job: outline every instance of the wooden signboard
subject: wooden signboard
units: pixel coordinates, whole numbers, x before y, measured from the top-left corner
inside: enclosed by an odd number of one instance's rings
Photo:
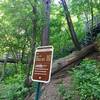
[[[33,67],[32,76],[32,80],[38,82],[48,83],[50,80],[52,67],[53,53],[53,47],[51,46],[41,46],[43,47],[38,47],[35,52],[34,62]]]

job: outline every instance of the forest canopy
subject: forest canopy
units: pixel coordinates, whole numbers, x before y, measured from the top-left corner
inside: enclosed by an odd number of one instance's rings
[[[94,32],[94,27],[99,24],[100,20],[100,0],[0,0],[0,87],[4,88],[2,94],[0,91],[0,95],[4,98],[8,97],[9,99],[7,100],[13,100],[14,96],[21,99],[17,99],[19,100],[23,100],[27,93],[27,91],[30,92],[31,88],[29,90],[30,84],[30,78],[32,66],[32,62],[34,58],[34,56],[35,48],[41,45],[53,45],[54,49],[54,60],[59,58],[62,57],[66,56],[72,52],[72,50],[76,50],[71,33],[74,29],[74,32],[76,37],[79,44],[81,48],[93,42],[94,38],[93,36],[92,36],[88,38],[86,33],[90,33],[89,34]],[[73,28],[73,30],[71,31],[69,26],[67,16],[69,17],[72,22]],[[66,1],[67,10],[63,8],[65,7],[62,2]],[[9,93],[10,90],[11,94],[5,92],[7,88]],[[90,41],[86,40],[90,38]],[[12,91],[15,89],[15,92]],[[32,88],[35,86],[31,86]],[[68,14],[69,11],[69,16]]]

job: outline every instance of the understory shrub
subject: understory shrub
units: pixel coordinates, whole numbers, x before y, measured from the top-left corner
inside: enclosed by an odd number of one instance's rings
[[[17,74],[12,77],[5,78],[7,79],[0,84],[0,88],[1,92],[0,93],[0,97],[1,99],[0,100],[4,99],[5,100],[24,100],[25,97],[28,91],[28,88],[24,87],[24,79],[23,75],[17,75]]]
[[[72,90],[71,88],[69,89],[67,88],[63,86],[64,85],[59,86],[59,91],[60,95],[64,97],[64,100],[100,100],[100,63],[95,60],[85,59],[80,63],[80,65],[73,69],[72,69],[71,73],[70,71],[72,81],[70,82],[73,84],[69,84],[74,88]],[[77,99],[75,99],[75,95],[76,96],[80,97]]]
[[[75,92],[72,87],[65,87],[64,84],[59,84],[58,88],[59,87],[58,89],[59,93],[64,100],[74,100],[75,94],[74,96],[75,93],[73,92]]]
[[[93,60],[86,59],[84,60],[83,60],[77,68],[73,70],[72,75],[73,83],[75,86],[77,91],[78,90],[79,92],[80,100],[100,100],[100,67],[97,61]]]

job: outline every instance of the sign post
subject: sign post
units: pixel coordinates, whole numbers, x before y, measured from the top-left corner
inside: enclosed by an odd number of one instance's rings
[[[38,82],[37,85],[36,95],[35,100],[39,100],[40,94],[40,82]],[[33,98],[33,100],[34,100],[34,99]]]
[[[33,66],[32,75],[32,80],[38,82],[37,92],[36,95],[36,99],[34,100],[39,100],[39,97],[40,93],[39,95],[40,89],[40,82],[45,83],[46,83],[50,82],[51,74],[52,66],[53,52],[53,47],[51,46],[40,46],[42,47],[38,47],[35,52],[34,62]]]

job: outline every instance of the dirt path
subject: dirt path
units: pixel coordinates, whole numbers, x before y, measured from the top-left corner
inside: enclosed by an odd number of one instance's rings
[[[61,96],[59,94],[58,90],[59,84],[63,83],[63,84],[67,86],[68,85],[70,84],[70,78],[66,70],[64,70],[59,73],[53,76],[51,82],[49,84],[45,84],[44,86],[44,90],[40,98],[40,100],[63,100]]]
[[[59,84],[63,83],[65,86],[71,85],[70,84],[70,80],[71,82],[70,75],[69,77],[67,70],[69,69],[67,68],[64,69],[58,73],[57,73],[54,75],[53,75],[51,80],[50,83],[47,84],[43,84],[42,89],[42,93],[40,99],[41,100],[63,100],[61,96],[59,94],[58,90]],[[34,94],[30,95],[32,96],[26,98],[25,100],[33,100],[34,96]]]
[[[40,99],[41,100],[63,100],[63,99],[60,95],[58,90],[59,84],[63,83],[67,88],[71,83],[71,79],[67,71],[69,71],[69,69],[70,69],[76,64],[72,65],[74,64],[70,65],[69,67],[65,67],[65,68],[54,75],[52,77],[50,83],[46,84],[42,84],[42,93]],[[25,100],[34,100],[32,99],[36,97],[35,96],[33,93],[32,95],[27,97]],[[77,65],[79,62],[76,62]]]

